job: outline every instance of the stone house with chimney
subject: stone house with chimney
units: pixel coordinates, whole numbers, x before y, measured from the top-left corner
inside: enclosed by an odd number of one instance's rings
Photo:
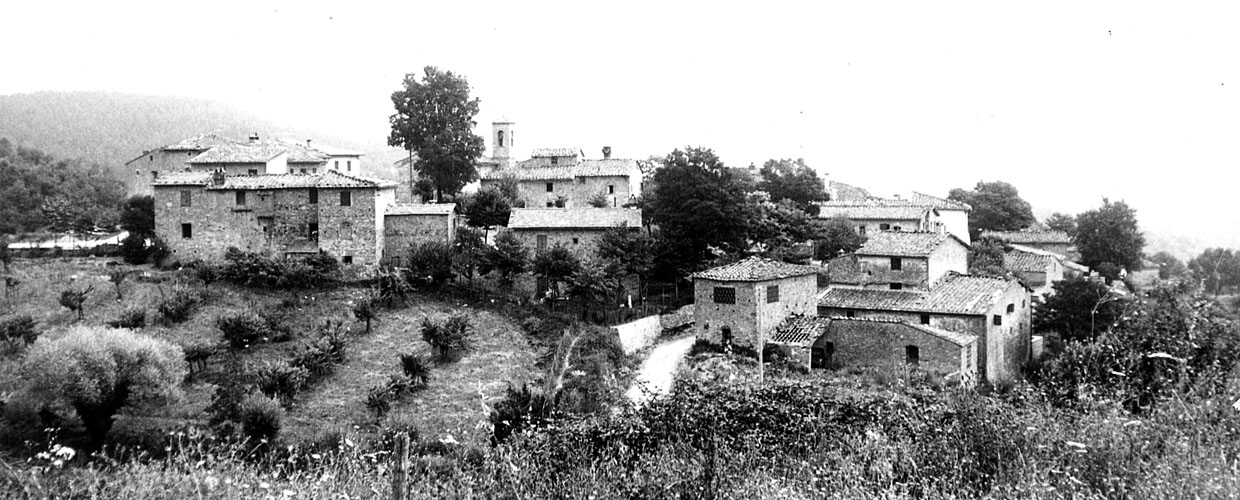
[[[641,210],[625,208],[591,208],[514,208],[511,212],[507,228],[525,247],[530,249],[536,254],[558,245],[562,245],[580,258],[584,259],[593,257],[599,239],[607,230],[617,227],[625,227],[638,232],[642,227]]]
[[[428,242],[453,243],[460,220],[456,204],[451,203],[443,204],[398,204],[389,206],[384,214],[384,248],[382,264],[388,267],[400,267],[409,265],[411,246]]]
[[[815,314],[818,267],[790,264],[756,256],[693,274],[695,333],[697,338],[723,345],[735,344],[761,350],[779,326],[791,317]]]
[[[394,202],[394,182],[351,176],[332,171],[315,175],[282,173],[230,175],[218,170],[213,172],[184,172],[165,175],[153,182],[156,232],[179,260],[220,260],[228,248],[290,256],[327,252],[347,264],[375,266],[380,263],[384,246],[384,215]]]

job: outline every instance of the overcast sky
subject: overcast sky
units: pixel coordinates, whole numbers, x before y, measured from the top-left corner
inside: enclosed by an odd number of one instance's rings
[[[1240,246],[1240,211],[1235,205],[1240,152],[1240,7],[1229,3],[1029,2],[1017,7],[1008,2],[699,2],[611,2],[607,8],[580,2],[536,5],[530,2],[165,2],[137,4],[117,2],[23,2],[3,7],[1,94],[54,90],[105,90],[200,97],[232,104],[271,119],[370,143],[385,141],[391,96],[405,74],[432,65],[465,75],[482,103],[478,133],[488,138],[491,120],[503,115],[517,123],[517,147],[581,147],[590,157],[609,144],[617,156],[643,158],[688,145],[712,147],[730,166],[801,156],[824,175],[886,195],[915,189],[937,195],[984,180],[1008,180],[1041,212],[1078,212],[1100,205],[1103,196],[1133,204],[1145,229],[1197,233]]]

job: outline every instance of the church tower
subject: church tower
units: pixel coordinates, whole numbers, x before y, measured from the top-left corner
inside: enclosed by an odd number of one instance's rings
[[[493,130],[493,149],[492,160],[498,163],[500,168],[508,168],[512,163],[511,153],[514,142],[514,123],[506,118],[502,117],[492,122]]]

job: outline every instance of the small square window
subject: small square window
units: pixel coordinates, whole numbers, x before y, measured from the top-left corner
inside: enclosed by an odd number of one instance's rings
[[[879,225],[879,229],[882,231],[886,231],[890,229],[890,224],[884,223],[883,223]]]
[[[897,271],[902,270],[902,259],[899,257],[891,257],[890,260],[890,270]]]
[[[159,176],[159,172],[154,170],[153,170],[149,173],[151,173],[151,180],[153,181],[158,180]]]
[[[247,201],[246,198],[246,191],[236,191],[235,196],[235,206],[245,206]]]
[[[920,324],[925,325],[929,325],[930,323],[930,315],[928,314],[921,314],[920,317]]]
[[[554,206],[554,202],[550,201],[546,202],[546,207],[549,208],[553,208]]]
[[[778,285],[766,286],[766,303],[776,303],[780,301],[780,290]]]
[[[348,255],[341,257],[341,262],[344,264],[352,264],[353,262],[353,257],[349,255]]]
[[[192,239],[192,224],[188,223],[182,223],[181,228],[182,238],[187,239]]]
[[[258,174],[258,170],[256,169],[249,169],[248,171],[248,175],[251,176],[257,176]]]
[[[303,168],[301,168],[300,170],[299,168],[299,173],[305,175],[303,174],[307,174],[307,169]]]
[[[351,191],[340,191],[340,206],[351,206]]]
[[[554,190],[554,185],[552,182],[548,182],[545,184],[545,188],[546,192],[553,192]]]
[[[1007,311],[1008,313],[1012,313],[1015,312],[1015,305],[1013,304],[1008,304],[1007,307]]]
[[[579,239],[575,237],[573,238],[572,239],[572,244],[577,244],[579,243]]]
[[[735,304],[736,300],[735,292],[735,288],[729,287],[715,287],[713,290],[713,302],[721,304]]]
[[[866,226],[862,225],[858,227],[858,234],[863,235],[867,234],[866,233]]]
[[[852,318],[856,317],[856,312],[852,310],[847,310],[844,315],[848,318]]]
[[[993,315],[992,320],[993,325],[997,326],[1001,326],[1002,324],[1002,315]]]
[[[902,290],[904,284],[900,283],[890,283],[888,287],[892,290]]]
[[[615,192],[615,186],[613,185],[609,185],[608,188],[608,194],[614,194]]]
[[[313,241],[317,241],[319,234],[319,227],[317,223],[309,223],[307,228],[308,234],[309,239]]]
[[[187,190],[181,190],[180,193],[180,206],[184,207],[188,207],[192,206],[192,192]]]

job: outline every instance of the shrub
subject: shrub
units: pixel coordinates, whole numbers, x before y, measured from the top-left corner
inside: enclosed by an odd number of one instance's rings
[[[282,421],[285,415],[284,410],[278,401],[269,397],[265,397],[255,394],[251,394],[244,399],[240,406],[240,414],[242,430],[246,437],[254,441],[273,441],[278,435],[282,427]]]
[[[376,318],[378,311],[377,312],[378,292],[372,291],[359,299],[352,309],[352,313],[357,320],[365,322],[366,328],[365,333],[368,334],[371,332],[372,321]]]
[[[146,236],[130,233],[126,238],[121,241],[119,252],[126,263],[138,265],[146,263],[150,257],[150,250],[147,245],[147,240]]]
[[[36,342],[21,368],[24,378],[31,382],[31,392],[45,401],[63,403],[74,408],[85,426],[93,447],[101,446],[112,426],[113,418],[119,410],[128,406],[158,404],[180,397],[179,385],[185,375],[184,356],[180,348],[165,341],[141,335],[131,331],[97,327],[76,327],[57,340]]]
[[[453,254],[452,249],[448,244],[441,242],[425,242],[411,247],[410,251],[409,276],[411,282],[419,286],[441,287],[454,277],[452,261]]]
[[[403,374],[410,379],[413,388],[418,388],[425,387],[429,378],[430,367],[423,359],[423,358],[415,353],[400,354],[399,359]]]
[[[59,300],[60,304],[71,311],[76,313],[79,321],[83,319],[84,305],[88,296],[93,290],[93,284],[84,290],[79,291],[71,289],[62,291]]]
[[[36,321],[29,315],[16,315],[0,320],[0,338],[8,344],[11,351],[15,351],[20,348],[32,344],[37,340],[39,333],[36,329]]]
[[[211,263],[200,263],[194,267],[197,278],[202,281],[204,287],[208,287],[213,283],[221,279],[222,277],[222,268],[220,265]]]
[[[107,322],[107,325],[113,328],[138,329],[143,328],[146,324],[146,313],[145,309],[137,307],[131,307],[126,309],[115,319]]]
[[[225,261],[220,271],[220,278],[242,285],[260,288],[276,289],[283,288],[305,288],[321,286],[334,280],[339,268],[339,263],[334,257],[322,252],[313,256],[294,260],[280,259],[273,256],[259,253],[241,251],[235,248],[229,248],[225,254]]]
[[[184,347],[185,360],[188,364],[191,375],[205,371],[210,358],[217,352],[214,346],[206,344],[194,344]]]
[[[195,290],[185,287],[178,286],[174,288],[171,293],[163,298],[157,306],[157,310],[165,322],[172,324],[176,324],[181,323],[189,319],[197,305],[201,302],[202,298],[201,294]]]
[[[424,318],[421,327],[421,332],[423,340],[428,343],[435,352],[439,361],[450,361],[453,353],[469,348],[469,335],[472,331],[472,327],[467,316],[463,313],[458,312],[451,315],[441,323],[432,321],[428,318]]]
[[[238,313],[222,316],[215,319],[215,325],[224,335],[224,341],[228,343],[228,347],[235,349],[244,349],[260,342],[268,339],[272,332],[267,327],[267,322],[251,311],[244,311]]]
[[[389,389],[386,383],[373,386],[368,390],[365,402],[366,407],[376,415],[376,421],[382,420],[390,411],[392,399]]]
[[[310,373],[306,368],[293,366],[285,363],[269,364],[258,370],[255,375],[257,380],[257,387],[264,394],[272,397],[276,397],[285,402],[291,401],[300,391],[306,387],[310,377]]]
[[[336,365],[345,361],[347,347],[346,332],[341,323],[327,322],[320,330],[319,336],[305,346],[304,350],[292,359],[289,364],[296,368],[301,368],[306,370],[309,382],[316,381],[332,373]]]

